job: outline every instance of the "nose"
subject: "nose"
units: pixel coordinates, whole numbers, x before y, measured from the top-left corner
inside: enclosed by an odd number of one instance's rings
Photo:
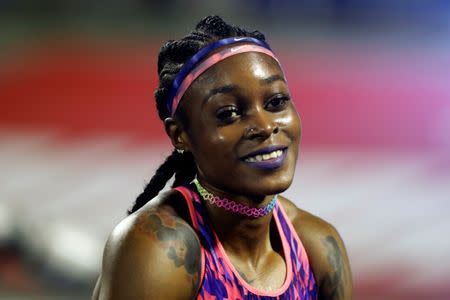
[[[268,138],[273,134],[279,133],[279,127],[272,112],[269,112],[265,110],[257,111],[248,116],[249,118],[248,125],[245,134],[246,138],[251,139],[259,138],[264,139]]]

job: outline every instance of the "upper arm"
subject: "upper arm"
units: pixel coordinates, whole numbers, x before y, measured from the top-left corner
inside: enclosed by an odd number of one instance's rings
[[[350,266],[347,253],[343,242],[340,236],[334,227],[328,223],[319,231],[323,231],[318,235],[318,239],[315,246],[316,250],[311,253],[313,270],[316,270],[317,276],[317,280],[319,291],[319,300],[339,300],[337,299],[347,300],[352,299],[352,278]]]
[[[347,300],[352,299],[352,279],[351,270],[346,250],[342,239],[337,231],[332,225],[313,215],[299,209],[291,203],[286,203],[286,206],[290,206],[290,217],[295,228],[306,250],[308,257],[318,288],[319,300]]]
[[[200,270],[200,247],[198,239],[195,233],[189,225],[181,219],[167,212],[159,210],[150,210],[139,215],[127,219],[117,226],[108,240],[104,254],[102,272],[98,285],[97,292],[99,300],[130,299],[191,299],[195,296],[199,284]]]

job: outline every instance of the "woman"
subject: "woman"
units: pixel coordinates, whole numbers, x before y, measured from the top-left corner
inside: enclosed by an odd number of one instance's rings
[[[278,195],[290,186],[293,178],[300,138],[300,121],[290,96],[286,80],[277,59],[259,32],[249,32],[226,23],[217,16],[202,19],[194,31],[181,40],[168,42],[162,47],[158,60],[159,86],[155,94],[159,114],[175,150],[159,168],[130,211],[130,215],[114,229],[105,247],[102,272],[95,289],[93,299],[346,299],[351,299],[351,274],[345,248],[337,232],[330,224],[298,208],[290,200]],[[174,174],[175,178],[171,191],[159,193]]]

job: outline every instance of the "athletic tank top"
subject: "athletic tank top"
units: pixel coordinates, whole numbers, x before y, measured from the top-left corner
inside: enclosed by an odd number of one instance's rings
[[[317,287],[308,260],[306,252],[298,236],[279,201],[275,206],[273,214],[282,243],[287,272],[284,284],[276,290],[272,291],[259,290],[253,287],[243,280],[230,261],[218,237],[208,221],[206,211],[194,185],[180,186],[176,188],[184,197],[188,206],[193,226],[199,237],[201,245],[201,283],[197,298],[202,300],[243,299],[262,299],[267,300],[271,299],[308,300],[317,299]]]

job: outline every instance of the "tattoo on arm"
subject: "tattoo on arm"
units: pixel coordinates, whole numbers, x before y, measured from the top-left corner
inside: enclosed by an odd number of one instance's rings
[[[335,238],[331,236],[328,236],[321,242],[326,246],[327,250],[327,258],[332,270],[322,279],[321,286],[319,293],[320,295],[320,299],[337,300],[344,299],[345,294],[344,291],[344,265],[342,256],[337,242]]]
[[[145,223],[147,232],[152,232],[155,237],[161,242],[161,246],[166,250],[167,257],[172,261],[176,267],[183,267],[190,276],[191,278],[193,292],[197,292],[197,290],[200,278],[201,265],[200,258],[201,257],[199,241],[193,234],[192,230],[188,225],[183,222],[181,222],[174,217],[162,213],[152,212],[150,212]]]

